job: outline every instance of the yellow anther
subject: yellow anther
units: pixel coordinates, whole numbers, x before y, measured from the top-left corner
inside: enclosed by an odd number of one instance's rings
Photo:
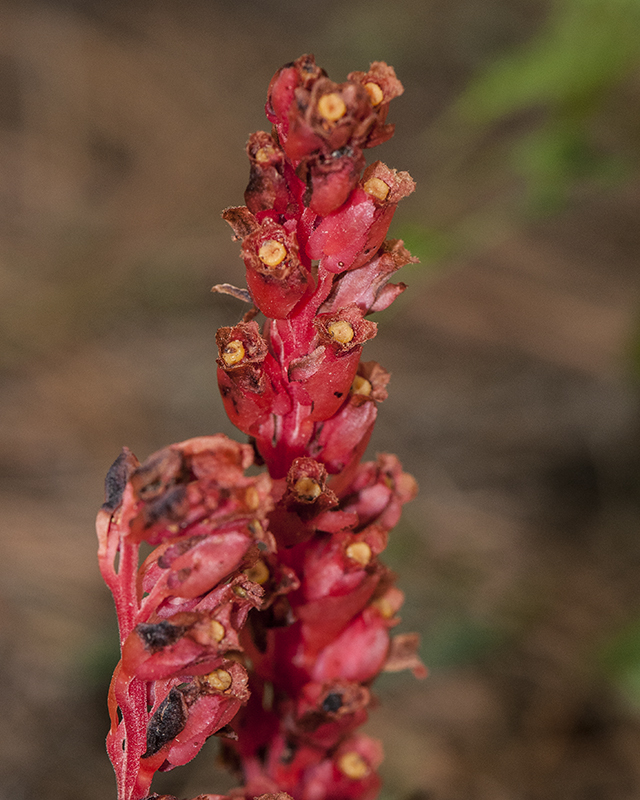
[[[263,164],[269,162],[276,152],[272,146],[268,145],[267,146],[259,148],[256,152],[254,157],[257,162]]]
[[[258,251],[258,255],[261,261],[268,267],[275,267],[282,263],[282,261],[287,257],[287,251],[284,245],[279,241],[271,239],[264,242],[260,247]]]
[[[390,188],[384,181],[377,177],[373,177],[366,181],[363,187],[365,192],[381,202],[385,200],[389,194]]]
[[[232,366],[242,361],[245,355],[245,349],[243,343],[239,340],[231,340],[225,347],[222,352],[222,359],[227,366]]]
[[[351,390],[353,394],[365,396],[370,396],[372,390],[372,386],[370,382],[365,378],[359,375],[356,375],[352,384]]]
[[[330,323],[327,327],[328,332],[333,340],[341,344],[348,344],[354,337],[354,330],[350,323],[345,320],[338,320]]]
[[[249,486],[245,492],[245,504],[249,510],[254,511],[259,507],[260,503],[260,498],[259,493],[254,486]]]
[[[214,619],[210,623],[210,630],[211,636],[215,642],[220,642],[224,637],[226,632],[224,627],[219,621]]]
[[[334,122],[344,116],[347,110],[346,104],[342,98],[338,93],[334,92],[322,96],[318,102],[317,108],[321,116],[326,120],[330,122]]]
[[[357,541],[349,545],[346,549],[346,554],[351,560],[355,561],[365,567],[370,561],[372,556],[372,552],[368,544],[363,541]]]
[[[369,774],[370,770],[369,766],[359,753],[355,751],[348,751],[338,758],[338,767],[345,776],[353,780],[360,780],[364,778]]]
[[[264,561],[259,560],[252,566],[244,571],[248,579],[260,585],[266,583],[270,576],[269,570]]]
[[[309,477],[301,477],[296,482],[294,486],[295,492],[302,501],[312,502],[317,499],[322,492],[321,488],[317,481]]]
[[[395,612],[393,607],[387,598],[383,596],[373,601],[371,605],[376,608],[384,619],[390,619],[394,616]]]
[[[247,591],[242,586],[238,585],[237,585],[233,587],[233,592],[234,594],[242,599],[247,599],[248,595]]]
[[[207,675],[206,676],[206,680],[210,687],[217,691],[225,692],[231,686],[233,681],[230,673],[220,667]]]
[[[381,88],[377,83],[373,82],[367,82],[364,86],[369,96],[371,103],[374,107],[380,104],[384,98],[384,94]]]

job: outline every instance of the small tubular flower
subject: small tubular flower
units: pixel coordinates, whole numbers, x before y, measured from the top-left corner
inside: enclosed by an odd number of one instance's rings
[[[311,282],[309,266],[301,262],[295,230],[297,221],[289,220],[282,226],[269,217],[264,217],[260,224],[246,207],[227,209],[222,216],[232,226],[237,238],[242,239],[242,254],[246,267],[246,276],[248,288],[255,304],[266,316],[279,319],[286,318],[306,292]]]

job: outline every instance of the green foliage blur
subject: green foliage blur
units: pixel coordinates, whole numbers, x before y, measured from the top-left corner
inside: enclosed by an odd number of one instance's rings
[[[510,165],[525,181],[531,211],[552,213],[562,206],[573,187],[584,182],[605,185],[626,178],[636,171],[640,162],[640,116],[637,109],[640,96],[640,0],[556,0],[543,26],[533,38],[514,52],[497,60],[477,75],[460,98],[457,110],[468,125],[479,127],[520,120],[523,124],[515,126],[515,134],[508,135]]]

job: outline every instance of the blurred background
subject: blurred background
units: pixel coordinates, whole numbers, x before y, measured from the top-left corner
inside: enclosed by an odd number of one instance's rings
[[[402,631],[420,630],[429,679],[383,675],[369,731],[385,740],[384,800],[623,800],[640,797],[640,268],[640,0],[234,0],[0,0],[0,800],[108,800],[116,786],[103,744],[108,724],[104,697],[118,651],[112,602],[98,575],[93,527],[104,474],[124,443],[141,458],[171,442],[218,431],[236,435],[223,414],[214,379],[215,331],[242,314],[237,301],[208,292],[216,282],[243,283],[242,264],[220,210],[241,203],[248,174],[244,145],[249,133],[267,126],[262,109],[269,80],[278,67],[309,51],[336,81],[378,59],[393,64],[407,91],[390,108],[398,133],[373,156],[413,174],[419,190],[400,205],[392,229],[423,262],[403,270],[410,290],[378,318],[380,333],[364,353],[393,371],[389,398],[382,407],[370,451],[395,451],[422,488],[390,542],[388,557],[407,596]],[[234,785],[217,771],[215,741],[189,766],[161,777],[156,789],[185,797]]]

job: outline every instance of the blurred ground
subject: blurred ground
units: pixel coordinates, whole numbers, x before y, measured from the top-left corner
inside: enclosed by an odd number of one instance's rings
[[[238,251],[219,215],[223,207],[241,203],[247,172],[243,146],[250,131],[265,127],[262,110],[267,83],[277,66],[310,51],[336,80],[378,58],[393,63],[407,90],[390,113],[399,132],[378,157],[413,174],[420,188],[398,212],[392,233],[458,220],[459,246],[437,265],[409,271],[410,291],[381,320],[381,332],[366,354],[393,370],[391,389],[371,449],[396,451],[422,487],[391,543],[388,555],[408,596],[403,630],[420,629],[431,677],[420,684],[405,676],[384,676],[371,730],[386,743],[385,798],[509,800],[637,798],[640,794],[640,712],[606,663],[607,646],[640,615],[637,587],[640,563],[638,468],[638,393],[628,364],[640,293],[640,190],[629,179],[602,191],[583,189],[552,217],[526,221],[511,210],[524,188],[515,182],[486,180],[492,161],[472,170],[456,158],[446,110],[474,73],[504,49],[526,41],[543,21],[548,7],[533,0],[320,2],[312,7],[296,2],[72,2],[0,1],[0,542],[0,800],[114,798],[114,779],[104,751],[106,686],[115,660],[115,620],[96,565],[93,518],[102,498],[102,476],[124,443],[142,457],[170,442],[218,430],[234,435],[221,410],[214,379],[214,330],[240,316],[235,302],[209,293],[211,284],[242,281]],[[225,789],[230,783],[215,774],[215,748],[207,748],[191,767],[165,775],[158,787],[182,796]]]

